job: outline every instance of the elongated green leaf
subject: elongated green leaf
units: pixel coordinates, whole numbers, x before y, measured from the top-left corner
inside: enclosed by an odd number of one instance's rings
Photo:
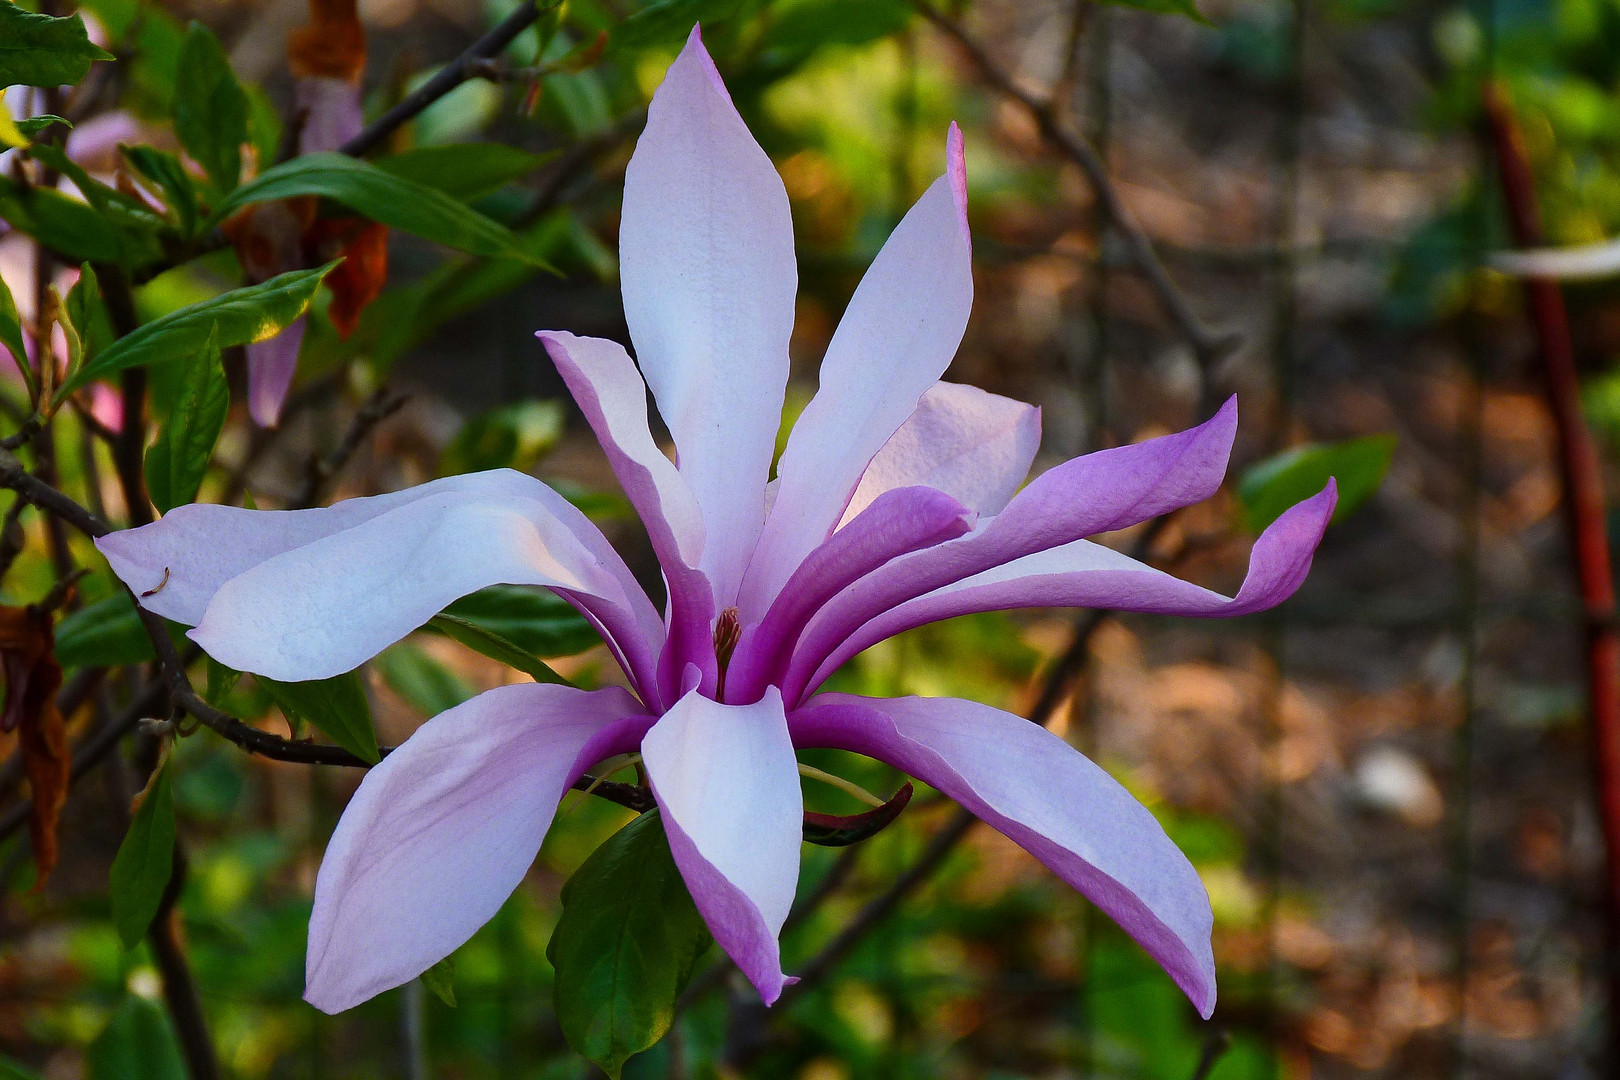
[[[454,955],[452,954],[425,970],[420,977],[425,988],[431,991],[448,1007],[454,1008],[457,1004],[454,992]]]
[[[305,155],[272,168],[234,192],[215,212],[216,221],[250,203],[312,194],[331,199],[372,220],[471,254],[508,256],[533,261],[510,230],[437,189],[338,153]]]
[[[19,1064],[12,1059],[0,1056],[0,1080],[45,1080],[40,1074]]]
[[[1338,501],[1333,520],[1338,521],[1354,511],[1376,492],[1388,469],[1397,442],[1394,435],[1376,435],[1328,444],[1316,444],[1295,448],[1251,466],[1240,479],[1238,490],[1247,528],[1258,533],[1291,506],[1321,491],[1332,477],[1338,484]]]
[[[211,333],[203,347],[190,357],[170,413],[155,443],[148,451],[145,462],[145,477],[152,501],[164,514],[177,506],[194,501],[212,457],[213,450],[225,422],[230,403],[229,388],[215,336]]]
[[[12,293],[4,281],[0,279],[0,345],[8,351],[19,368],[26,368],[27,362],[19,312]]]
[[[441,612],[430,621],[427,626],[482,654],[530,675],[538,681],[568,685],[568,681],[542,661],[495,632],[467,620]]]
[[[157,911],[172,873],[176,832],[171,764],[165,759],[159,766],[132,818],[130,826],[112,864],[110,876],[110,894],[114,924],[125,947],[134,948],[144,937]]]
[[[63,313],[71,322],[79,342],[79,354],[71,357],[75,366],[91,359],[110,344],[116,336],[100,290],[98,278],[90,263],[83,263],[81,268],[79,280],[71,287],[65,301]]]
[[[28,147],[27,154],[71,180],[94,211],[106,221],[122,229],[138,234],[154,234],[162,224],[162,220],[141,200],[97,180],[67,154],[62,147],[51,143],[36,143]]]
[[[350,673],[323,680],[285,683],[258,677],[258,681],[291,722],[295,717],[316,727],[338,745],[363,760],[374,764],[381,760],[369,705],[361,679],[357,672]]]
[[[195,233],[199,214],[196,187],[176,156],[149,146],[121,146],[122,153],[136,171],[147,180],[157,185],[162,192],[164,200],[184,235],[190,237]]]
[[[64,668],[87,666],[110,666],[141,663],[154,658],[153,648],[136,612],[133,600],[125,590],[121,590],[65,616],[57,623],[55,635],[55,655]]]
[[[304,313],[322,279],[336,263],[319,268],[285,273],[258,285],[241,288],[178,310],[144,325],[117,341],[64,386],[60,397],[93,379],[111,375],[130,367],[170,362],[191,356],[213,336],[219,349],[256,342],[273,336]]]
[[[493,633],[533,656],[548,658],[574,655],[600,642],[601,638],[587,620],[562,598],[547,590],[518,586],[500,585],[480,590],[449,604],[444,613]]]
[[[5,176],[0,176],[0,219],[71,261],[115,262],[126,267],[135,267],[160,259],[163,253],[154,233],[137,228],[127,228],[109,220],[89,205],[53,189],[20,186]]]
[[[375,662],[386,684],[410,705],[425,716],[432,717],[470,699],[477,692],[473,686],[418,647],[408,642],[401,642],[380,653]]]
[[[176,1039],[167,1016],[160,1005],[136,995],[129,995],[113,1015],[106,1027],[89,1049],[89,1080],[187,1080],[187,1075]]]
[[[532,173],[555,155],[532,153],[499,143],[456,143],[438,146],[423,147],[376,159],[376,168],[407,180],[436,189],[460,201],[470,201]]]
[[[1118,6],[1129,7],[1160,14],[1173,14],[1185,16],[1202,23],[1208,23],[1207,19],[1198,11],[1195,0],[1103,0],[1103,2]]]
[[[569,1044],[616,1079],[628,1057],[655,1044],[671,1028],[676,1000],[711,939],[671,855],[657,809],[638,817],[601,845],[562,889],[563,911],[546,950],[555,970],[554,994],[558,1021]]]
[[[115,59],[90,41],[83,21],[77,15],[58,18],[28,12],[7,0],[0,0],[0,89],[18,84],[45,87],[77,83],[85,77],[93,61]]]
[[[241,169],[241,144],[247,140],[248,102],[217,39],[207,27],[193,21],[180,53],[173,106],[175,129],[183,146],[208,174],[220,191],[228,191],[237,185]]]
[[[206,681],[204,695],[205,700],[217,708],[225,708],[224,702],[239,681],[241,673],[220,663],[212,657],[208,657],[206,667]]]
[[[16,121],[16,127],[24,136],[30,140],[36,139],[40,134],[53,125],[61,125],[64,131],[71,130],[74,125],[65,118],[48,113]]]

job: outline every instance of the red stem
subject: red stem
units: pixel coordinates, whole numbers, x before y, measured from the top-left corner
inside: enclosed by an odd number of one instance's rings
[[[1547,397],[1556,426],[1571,546],[1586,622],[1590,732],[1597,778],[1599,807],[1607,854],[1607,879],[1610,950],[1606,967],[1610,989],[1611,1041],[1620,1045],[1620,965],[1615,964],[1615,943],[1620,940],[1620,630],[1615,621],[1615,591],[1606,523],[1605,493],[1598,449],[1584,420],[1569,321],[1559,284],[1553,279],[1528,278],[1525,287],[1538,340]],[[1514,240],[1520,248],[1545,244],[1533,178],[1522,135],[1501,88],[1487,86],[1484,103]],[[1610,1059],[1620,1064],[1620,1053]]]

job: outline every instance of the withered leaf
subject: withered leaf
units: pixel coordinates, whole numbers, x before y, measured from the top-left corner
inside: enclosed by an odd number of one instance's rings
[[[0,730],[15,731],[32,795],[30,836],[36,867],[36,891],[40,889],[58,860],[57,828],[71,778],[64,719],[56,705],[56,695],[62,683],[62,670],[55,656],[52,612],[29,607],[0,606],[0,662],[6,681],[3,703],[0,707]]]

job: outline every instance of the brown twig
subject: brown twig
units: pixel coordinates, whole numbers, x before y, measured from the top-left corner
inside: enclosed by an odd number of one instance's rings
[[[495,56],[545,12],[557,6],[562,0],[524,0],[515,11],[476,41],[419,88],[407,96],[384,115],[340,148],[340,152],[352,156],[361,156],[375,148],[398,128],[454,89],[473,75],[472,65]]]
[[[1044,139],[1085,173],[1100,206],[1125,244],[1135,266],[1142,273],[1180,333],[1187,339],[1201,363],[1207,367],[1227,355],[1242,341],[1239,334],[1215,330],[1205,325],[1166,271],[1147,235],[1136,225],[1108,175],[1107,166],[1092,146],[1064,125],[1053,102],[1041,99],[1022,88],[956,20],[936,10],[923,0],[910,0],[914,8],[928,21],[958,44],[978,69],[988,86],[1026,110]]]
[[[191,1080],[218,1080],[221,1075],[213,1042],[208,1030],[199,992],[178,933],[176,905],[185,881],[187,862],[177,839],[170,878],[146,937],[161,978],[164,995]]]
[[[128,368],[119,376],[122,409],[120,430],[110,445],[115,466],[126,505],[126,512],[131,526],[145,525],[153,520],[151,504],[147,494],[144,474],[146,373],[144,368]],[[97,267],[97,275],[113,329],[120,338],[135,331],[139,324],[130,280],[117,265],[105,264]]]
[[[1547,399],[1556,427],[1570,545],[1585,616],[1590,732],[1597,781],[1600,816],[1607,854],[1608,929],[1610,942],[1605,971],[1609,989],[1611,1060],[1620,1061],[1620,1023],[1612,1013],[1620,1003],[1620,634],[1606,520],[1605,492],[1598,449],[1583,417],[1579,379],[1566,309],[1558,282],[1549,279],[1528,278],[1525,287],[1536,332]],[[1545,243],[1534,180],[1523,138],[1504,93],[1494,85],[1485,86],[1484,105],[1514,241],[1523,248]]]
[[[314,506],[319,498],[326,483],[344,467],[375,427],[402,407],[408,401],[408,396],[382,387],[369,396],[355,415],[339,444],[326,456],[313,458],[306,472],[305,480],[290,502],[292,508],[302,509]]]

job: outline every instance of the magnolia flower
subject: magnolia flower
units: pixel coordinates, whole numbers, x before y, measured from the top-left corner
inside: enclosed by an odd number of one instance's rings
[[[99,542],[114,569],[151,611],[194,627],[189,635],[221,663],[279,680],[316,680],[353,669],[466,593],[497,583],[547,586],[593,622],[623,667],[629,689],[527,684],[496,688],[430,720],[365,777],[338,824],[318,876],[309,938],[306,999],[325,1011],[343,1010],[414,977],[461,945],[496,912],[529,870],[564,792],[596,761],[639,750],[674,858],[715,939],[771,1004],[787,983],[777,945],[799,874],[803,805],[795,749],[836,746],[884,761],[948,794],[1020,844],[1113,917],[1150,952],[1207,1017],[1215,1000],[1210,904],[1197,874],[1149,812],[1101,769],[1044,728],[980,703],[944,698],[873,699],[816,690],[848,658],[894,633],[967,612],[1036,606],[1083,606],[1200,616],[1229,616],[1274,606],[1300,585],[1335,503],[1332,488],[1288,511],[1259,538],[1243,588],[1229,600],[1085,539],[1179,508],[1217,491],[1235,431],[1232,402],[1199,428],[1065,462],[1019,489],[1039,444],[1038,410],[973,388],[941,382],[968,320],[972,288],[961,133],[949,130],[946,171],[904,217],[857,289],[822,361],[820,385],[768,480],[784,393],[797,282],[788,197],[767,156],[748,133],[695,29],[655,95],[626,177],[620,251],[624,304],[640,370],[619,344],[557,331],[540,334],[648,530],[668,587],[663,618],[594,524],[543,482],[509,470],[450,477],[397,493],[286,513],[197,504]],[[674,436],[678,465],[661,453],[648,429],[647,386]]]

